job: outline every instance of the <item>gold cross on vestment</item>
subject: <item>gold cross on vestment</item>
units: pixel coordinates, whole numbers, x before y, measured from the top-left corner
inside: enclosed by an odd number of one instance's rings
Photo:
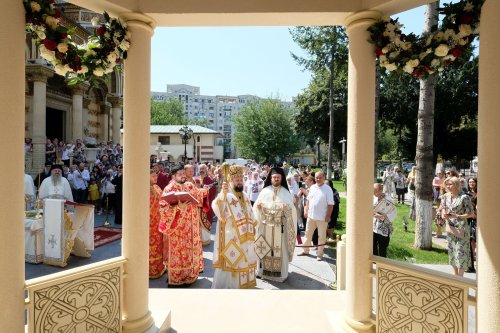
[[[234,199],[232,199],[230,203],[230,205],[232,205],[236,207],[238,203],[238,201]]]

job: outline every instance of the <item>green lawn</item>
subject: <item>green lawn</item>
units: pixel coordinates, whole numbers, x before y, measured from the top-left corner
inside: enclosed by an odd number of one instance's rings
[[[398,205],[398,215],[394,223],[394,231],[389,244],[388,253],[388,258],[396,260],[422,264],[448,264],[448,258],[447,249],[434,246],[431,251],[418,250],[413,247],[414,240],[415,222],[408,218],[409,210],[409,206],[405,205]],[[339,217],[335,233],[341,235],[346,233],[346,199],[341,197]],[[408,221],[409,221],[408,232],[404,232],[403,220],[403,216],[406,216]],[[335,183],[335,187],[341,192],[340,187]]]

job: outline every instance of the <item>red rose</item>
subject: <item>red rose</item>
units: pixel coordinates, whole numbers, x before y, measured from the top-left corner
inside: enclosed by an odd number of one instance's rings
[[[457,20],[458,24],[472,24],[473,18],[474,17],[470,14],[462,14],[458,16]]]
[[[45,48],[51,51],[54,51],[56,49],[57,45],[58,44],[54,41],[49,39],[44,39],[43,42],[43,46],[44,44]]]
[[[59,35],[61,40],[62,40],[66,38],[67,38],[68,34],[67,32],[63,32],[59,33]]]
[[[376,48],[375,52],[378,58],[379,57],[382,55],[383,55],[382,48]]]
[[[96,31],[97,35],[101,36],[104,35],[105,31],[106,33],[106,28],[103,26],[102,26],[96,29]]]
[[[412,74],[414,77],[419,78],[421,76],[422,72],[419,70],[418,70],[415,68],[413,72],[412,73]]]
[[[59,18],[61,17],[61,13],[60,10],[56,9],[54,11],[54,16],[55,18]]]
[[[463,49],[464,48],[459,47],[455,47],[455,48],[451,50],[451,54],[455,57],[460,57],[461,53],[462,55]]]

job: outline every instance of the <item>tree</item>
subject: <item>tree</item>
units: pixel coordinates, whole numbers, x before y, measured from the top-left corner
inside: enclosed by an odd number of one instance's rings
[[[292,54],[292,57],[301,65],[315,73],[328,71],[328,86],[329,88],[328,101],[329,123],[327,177],[331,179],[332,173],[334,138],[334,126],[335,122],[334,113],[334,97],[335,93],[334,86],[334,82],[337,70],[342,67],[347,65],[348,50],[347,41],[347,37],[344,28],[336,26],[324,26],[320,27],[297,27],[291,30],[292,38],[296,43],[310,55],[309,59]]]
[[[293,129],[293,119],[291,110],[282,106],[279,100],[272,99],[262,99],[249,102],[236,114],[232,120],[235,125],[234,140],[239,151],[239,155],[255,159],[259,161],[272,162],[283,159],[291,153],[295,152],[299,144]]]
[[[151,100],[151,125],[184,125],[188,123],[184,113],[184,104],[177,99],[171,98],[164,101]]]
[[[418,129],[416,151],[416,177],[415,181],[416,219],[415,240],[414,247],[418,249],[432,249],[432,199],[433,193],[432,189],[433,169],[433,147],[434,125],[434,111],[436,74],[432,74],[425,78],[420,80],[420,93],[418,113]],[[427,5],[425,17],[424,34],[429,33],[437,26],[439,1]]]
[[[316,138],[320,137],[324,142],[328,142],[330,134],[329,115],[329,98],[328,71],[315,73],[308,87],[297,97],[295,104],[299,111],[295,116],[295,131],[311,146],[315,146]],[[334,144],[328,148],[333,149],[339,141],[347,136],[347,65],[337,72],[334,81],[334,89],[336,93],[334,97],[334,102],[336,125],[333,138]]]

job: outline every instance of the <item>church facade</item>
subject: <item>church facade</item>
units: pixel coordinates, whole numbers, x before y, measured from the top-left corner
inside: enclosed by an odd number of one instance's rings
[[[39,172],[43,167],[45,160],[45,146],[48,139],[52,140],[55,138],[66,143],[74,142],[78,139],[93,143],[112,141],[116,143],[120,141],[120,129],[122,124],[123,92],[123,76],[121,70],[115,70],[109,80],[101,80],[97,86],[92,86],[85,84],[69,86],[63,77],[56,74],[52,66],[44,59],[40,57],[37,45],[27,36],[25,42],[25,138],[31,140],[33,146],[32,151],[27,152],[25,158],[26,170],[31,173]],[[94,30],[90,20],[97,15],[102,19],[102,15],[71,4],[62,2],[58,5],[62,13],[61,24],[65,26],[76,30],[75,39],[78,44],[83,44]]]

